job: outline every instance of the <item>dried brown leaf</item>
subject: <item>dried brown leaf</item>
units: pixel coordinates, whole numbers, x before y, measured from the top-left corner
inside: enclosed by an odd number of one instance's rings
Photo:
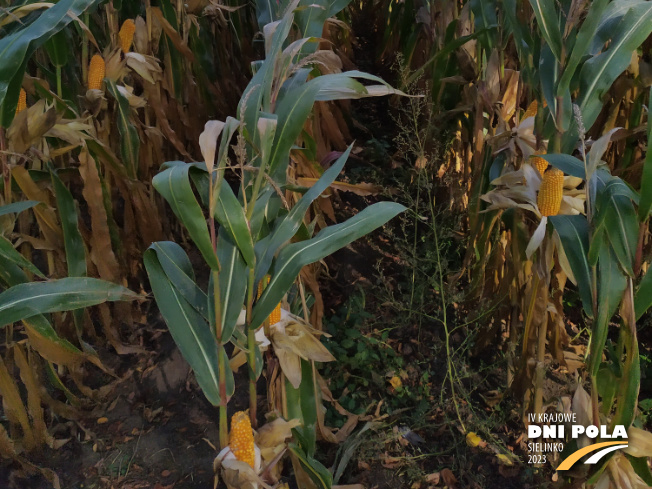
[[[120,268],[111,245],[111,240],[108,223],[108,216],[105,210],[101,179],[95,161],[86,149],[79,154],[80,165],[79,171],[84,183],[82,194],[88,205],[91,221],[92,232],[90,242],[90,258],[96,266],[101,278],[113,282],[117,282]]]

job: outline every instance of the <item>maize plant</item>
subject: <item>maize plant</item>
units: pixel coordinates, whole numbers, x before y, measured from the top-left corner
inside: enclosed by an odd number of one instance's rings
[[[217,97],[181,93],[177,100],[165,81],[173,79],[170,62],[162,69],[158,56],[178,61],[179,85],[193,77],[193,69],[200,65],[188,46],[192,42],[175,19],[190,15],[183,5],[177,11],[166,0],[152,10],[137,2],[122,2],[122,12],[115,9],[112,2],[89,0],[62,0],[55,3],[33,3],[4,5],[0,14],[0,171],[0,317],[5,334],[0,353],[3,376],[0,396],[10,400],[9,436],[2,428],[3,456],[16,458],[45,444],[55,448],[62,444],[51,436],[45,421],[51,413],[65,419],[78,419],[81,411],[107,395],[117,382],[93,389],[87,383],[88,369],[83,366],[86,361],[111,374],[94,349],[108,345],[120,354],[142,351],[119,331],[122,324],[134,324],[143,312],[126,302],[138,297],[124,286],[143,283],[142,250],[171,232],[150,185],[154,162],[188,155],[184,138],[195,144],[202,126],[187,123]],[[210,27],[223,50],[238,41],[218,32],[229,30],[224,24]],[[196,42],[195,48],[207,50],[211,43]],[[247,60],[228,61],[235,70]],[[53,391],[44,389],[46,377],[53,383]],[[150,28],[165,21],[166,31]],[[69,47],[81,44],[81,57]],[[97,304],[97,312],[92,314],[84,308]],[[69,403],[61,403],[57,396],[65,396]],[[207,64],[218,63],[218,55]],[[51,472],[43,473],[54,482]]]
[[[604,128],[604,94],[630,65],[631,55],[652,31],[647,21],[652,11],[646,2],[592,2],[584,10],[562,11],[561,6],[533,0],[513,3],[504,16],[520,56],[521,72],[516,74],[516,86],[542,94],[534,111],[526,111],[511,127],[503,125],[490,140],[494,152],[485,154],[486,171],[493,188],[481,197],[490,204],[476,220],[478,245],[482,245],[502,220],[503,250],[509,250],[510,259],[502,262],[507,279],[500,285],[511,297],[510,332],[513,390],[525,395],[526,407],[536,413],[546,409],[542,391],[547,348],[558,363],[565,364],[570,340],[564,328],[562,300],[566,279],[576,284],[591,335],[586,360],[586,375],[592,387],[588,407],[590,422],[631,425],[635,418],[640,376],[636,321],[650,305],[641,292],[650,279],[641,276],[642,252],[649,212],[646,180],[642,179],[640,196],[620,178],[612,175],[611,168],[602,161],[616,131],[611,122]],[[590,473],[590,481],[604,487],[621,487],[650,479],[647,464],[617,455]],[[622,321],[615,346],[607,348],[609,323],[617,311]],[[530,61],[533,43],[540,41],[523,27],[523,19],[534,24],[542,41],[538,60]],[[533,214],[540,224],[531,227],[526,210]],[[491,262],[485,262],[475,269],[480,285],[481,269]],[[633,114],[630,124],[639,124],[640,116]],[[515,342],[521,341],[520,360]],[[513,74],[504,86],[507,94]],[[638,450],[636,456],[642,456],[648,450]]]
[[[180,349],[195,371],[199,383],[209,401],[219,407],[220,445],[227,448],[227,403],[236,388],[226,350],[229,342],[246,354],[249,382],[251,426],[256,426],[258,404],[256,382],[264,367],[261,347],[267,337],[268,354],[273,353],[277,337],[296,344],[293,353],[277,351],[281,367],[281,387],[286,390],[287,404],[280,402],[276,409],[284,418],[301,420],[302,429],[298,445],[289,448],[295,460],[319,487],[329,487],[329,472],[313,459],[316,424],[310,421],[317,409],[297,412],[298,402],[291,402],[296,392],[307,388],[314,393],[313,362],[333,359],[302,320],[281,311],[281,321],[274,323],[274,311],[295,282],[303,266],[317,261],[381,225],[403,210],[400,204],[378,203],[345,222],[324,229],[312,238],[305,227],[304,216],[311,204],[338,176],[350,152],[350,147],[292,207],[288,207],[284,189],[293,144],[299,135],[315,101],[398,93],[376,77],[359,72],[318,74],[320,51],[309,48],[313,40],[306,37],[287,44],[298,1],[289,4],[281,19],[264,27],[266,55],[242,97],[237,118],[208,122],[199,140],[205,162],[195,163],[167,162],[153,183],[185,226],[211,271],[207,293],[197,288],[187,256],[179,246],[170,242],[156,243],[145,253],[145,263],[157,302]],[[224,174],[234,169],[240,172],[239,196],[235,195]],[[192,193],[192,181],[208,211],[208,226],[204,220],[202,209]],[[229,154],[230,141],[237,132],[233,163]],[[382,83],[369,87],[362,86],[357,77]],[[244,329],[238,329],[238,321],[244,308]],[[305,237],[292,243],[301,229]]]

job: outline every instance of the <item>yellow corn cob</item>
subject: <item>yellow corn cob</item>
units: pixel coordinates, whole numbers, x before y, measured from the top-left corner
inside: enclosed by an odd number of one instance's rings
[[[119,32],[119,39],[122,51],[125,53],[129,52],[132,44],[135,30],[135,22],[131,19],[126,19],[122,25]]]
[[[270,276],[269,275],[265,275],[263,279],[260,281],[258,285],[257,298],[258,300],[260,298],[264,290],[268,284],[270,280]]]
[[[543,176],[549,164],[546,160],[538,156],[531,156],[530,159],[530,163],[533,167],[537,169],[539,173]]]
[[[276,306],[272,313],[269,315],[267,319],[269,323],[267,324],[271,325],[275,324],[280,321],[281,317],[281,305],[279,302]],[[263,292],[265,287],[266,287],[270,280],[270,276],[266,275],[263,280],[259,281],[257,297],[259,299]]]
[[[281,307],[280,303],[278,304],[277,304],[275,308],[268,318],[270,326],[271,325],[273,325],[277,323],[281,320]]]
[[[564,175],[562,171],[556,168],[551,168],[544,174],[537,198],[537,202],[541,216],[553,216],[558,214],[560,209],[563,193],[563,189]]]
[[[254,469],[255,459],[254,438],[249,416],[246,411],[239,411],[232,416],[231,423],[231,429],[229,439],[229,446],[232,452],[235,456],[237,460],[247,463]]]
[[[88,89],[101,89],[102,84],[105,74],[105,62],[103,58],[99,54],[95,54],[91,59],[89,66],[88,75]]]
[[[27,106],[26,101],[26,94],[25,90],[21,88],[19,93],[19,97],[15,113],[15,115],[17,115],[21,112],[26,109]]]
[[[526,111],[523,115],[521,120],[523,120],[529,117],[531,117],[536,116],[538,108],[538,103],[535,99],[528,107]]]

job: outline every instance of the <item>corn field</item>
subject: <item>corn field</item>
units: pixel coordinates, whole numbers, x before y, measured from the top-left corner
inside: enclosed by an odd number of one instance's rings
[[[652,239],[652,151],[648,109],[652,95],[652,2],[645,0],[144,0],[0,0],[0,400],[0,488],[172,489],[576,488],[652,488]]]

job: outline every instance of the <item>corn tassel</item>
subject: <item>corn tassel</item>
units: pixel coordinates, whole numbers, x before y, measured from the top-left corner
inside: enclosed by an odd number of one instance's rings
[[[559,213],[563,195],[564,175],[562,171],[556,168],[551,168],[544,174],[537,198],[537,202],[541,216],[553,216]]]
[[[95,54],[91,59],[89,66],[88,75],[88,89],[101,89],[103,80],[105,75],[106,68],[104,59],[99,54]]]
[[[549,163],[544,159],[538,156],[531,156],[530,159],[530,164],[538,171],[541,176],[543,176],[549,165]]]
[[[229,446],[236,459],[246,463],[255,469],[255,453],[253,432],[249,416],[246,411],[239,411],[232,416],[231,423],[231,430],[229,438]]]
[[[131,48],[134,36],[135,28],[135,22],[131,19],[126,19],[122,25],[119,32],[119,39],[121,47],[123,53],[128,53]]]
[[[281,318],[281,305],[279,302],[274,309],[267,319],[270,326],[279,322]],[[266,287],[270,280],[270,276],[266,275],[264,279],[258,283],[258,291],[257,298],[260,298],[263,292],[265,287]]]
[[[27,108],[26,99],[26,94],[25,90],[21,88],[19,94],[18,102],[16,108],[15,115],[17,115],[21,112]]]

